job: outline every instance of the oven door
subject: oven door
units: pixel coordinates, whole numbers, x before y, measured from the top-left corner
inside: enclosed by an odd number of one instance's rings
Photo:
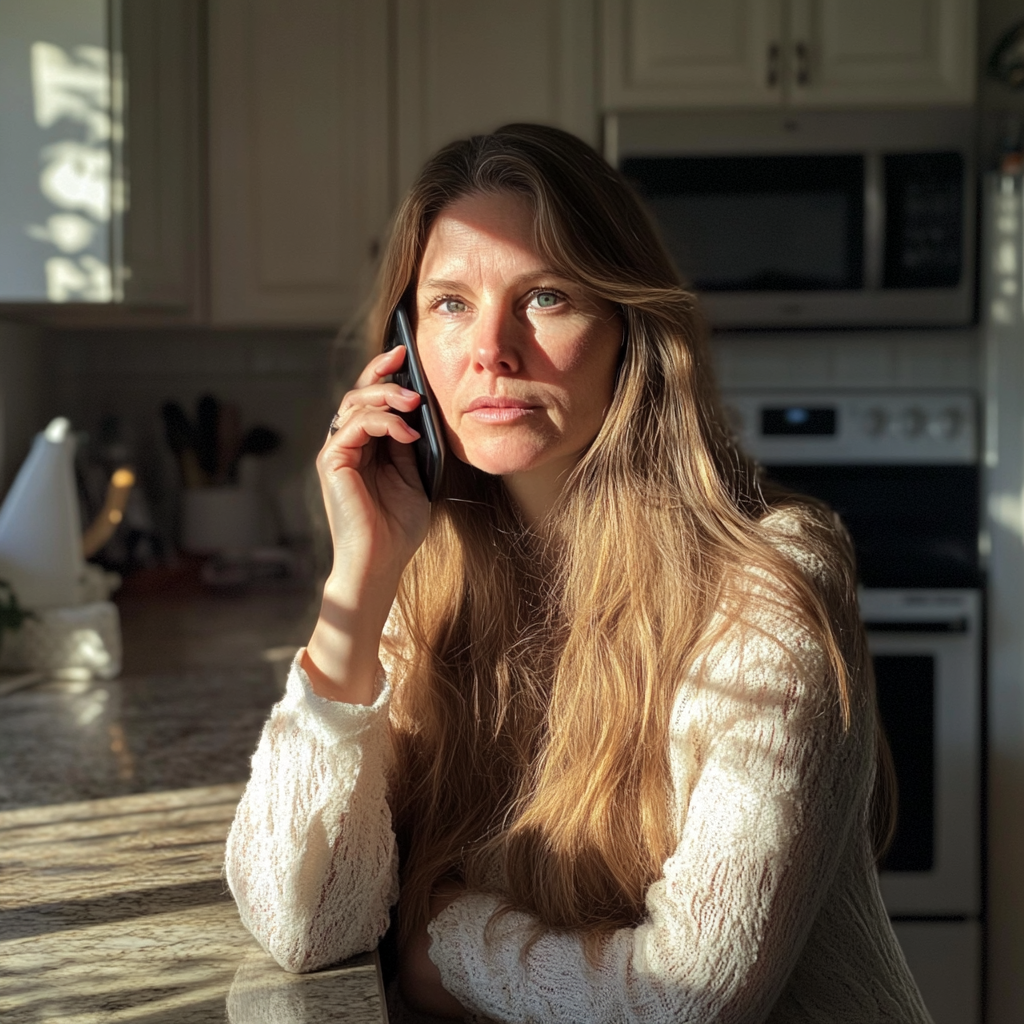
[[[896,835],[883,864],[880,880],[883,897],[891,917],[972,917],[980,914],[980,771],[981,749],[980,702],[980,594],[973,590],[863,590],[860,603],[875,669],[879,707],[894,758],[899,789],[899,811]]]

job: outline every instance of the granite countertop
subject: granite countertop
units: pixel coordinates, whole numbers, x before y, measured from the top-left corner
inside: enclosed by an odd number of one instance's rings
[[[377,961],[373,953],[313,975],[288,975],[263,953],[242,925],[222,877],[224,839],[248,772],[248,762],[270,705],[280,696],[281,672],[290,652],[309,635],[311,607],[309,594],[269,594],[234,598],[202,596],[169,600],[152,599],[124,606],[125,671],[118,681],[73,682],[50,680],[0,697],[0,1018],[7,1022],[186,1024],[227,1021],[237,1024],[386,1021]]]
[[[125,662],[120,678],[110,681],[50,680],[0,697],[0,810],[147,792],[245,781],[249,773],[249,762],[267,713],[281,693],[280,672],[310,633],[316,606],[308,590],[235,596],[196,593],[177,597],[151,597],[120,601]]]

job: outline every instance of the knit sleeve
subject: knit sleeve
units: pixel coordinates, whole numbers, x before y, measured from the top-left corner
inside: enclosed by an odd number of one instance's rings
[[[851,828],[862,819],[870,776],[870,740],[861,720],[844,733],[833,682],[826,681],[826,662],[819,644],[781,608],[767,601],[749,621],[732,624],[682,688],[674,710],[670,751],[676,802],[678,844],[646,898],[646,918],[638,927],[618,930],[605,942],[597,966],[589,963],[575,934],[549,931],[527,948],[534,920],[516,911],[490,920],[500,901],[487,893],[464,893],[430,923],[431,958],[439,968],[444,986],[467,1007],[495,1022],[667,1022],[763,1022],[787,981],[834,875]]]
[[[387,719],[390,689],[384,680],[374,705],[366,707],[329,701],[316,695],[300,665],[301,650],[291,668],[285,697],[273,708],[252,761],[252,773],[239,805],[227,841],[225,872],[244,924],[269,954],[288,972],[311,971],[375,947],[388,926],[389,909],[398,897],[398,857],[385,790],[390,754]]]

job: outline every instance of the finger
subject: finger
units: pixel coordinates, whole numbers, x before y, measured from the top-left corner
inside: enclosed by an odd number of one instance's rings
[[[364,410],[360,415],[352,417],[341,425],[325,447],[326,452],[333,451],[350,453],[354,450],[362,449],[375,438],[390,437],[403,444],[410,444],[421,435],[398,415],[377,410]]]
[[[400,412],[409,413],[418,407],[422,400],[420,394],[394,384],[393,383],[374,385],[348,392],[344,397],[338,411],[332,419],[324,447],[330,444],[334,436],[352,416],[359,415],[367,409],[386,410],[394,409]]]
[[[372,358],[357,379],[354,386],[357,389],[366,387],[379,382],[384,378],[400,368],[405,358],[405,346],[398,346]]]
[[[389,407],[403,411],[410,411],[419,405],[420,397],[415,391],[403,388],[393,383],[380,383],[349,391],[343,398],[339,408],[339,422],[357,408],[370,407],[384,409]]]
[[[394,409],[401,413],[410,413],[421,404],[421,395],[393,384],[381,384],[350,392],[344,398],[338,412],[332,420],[331,428],[325,441],[325,446],[331,443],[335,434],[353,418],[364,414],[368,411],[386,412]]]

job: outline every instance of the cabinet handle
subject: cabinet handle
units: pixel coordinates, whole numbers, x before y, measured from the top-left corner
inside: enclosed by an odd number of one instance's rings
[[[799,86],[807,86],[810,81],[810,57],[808,45],[805,42],[801,41],[795,44],[795,61],[796,65],[795,74],[796,84]]]
[[[778,86],[780,74],[780,45],[776,42],[769,45],[767,53],[767,87],[774,88]]]

